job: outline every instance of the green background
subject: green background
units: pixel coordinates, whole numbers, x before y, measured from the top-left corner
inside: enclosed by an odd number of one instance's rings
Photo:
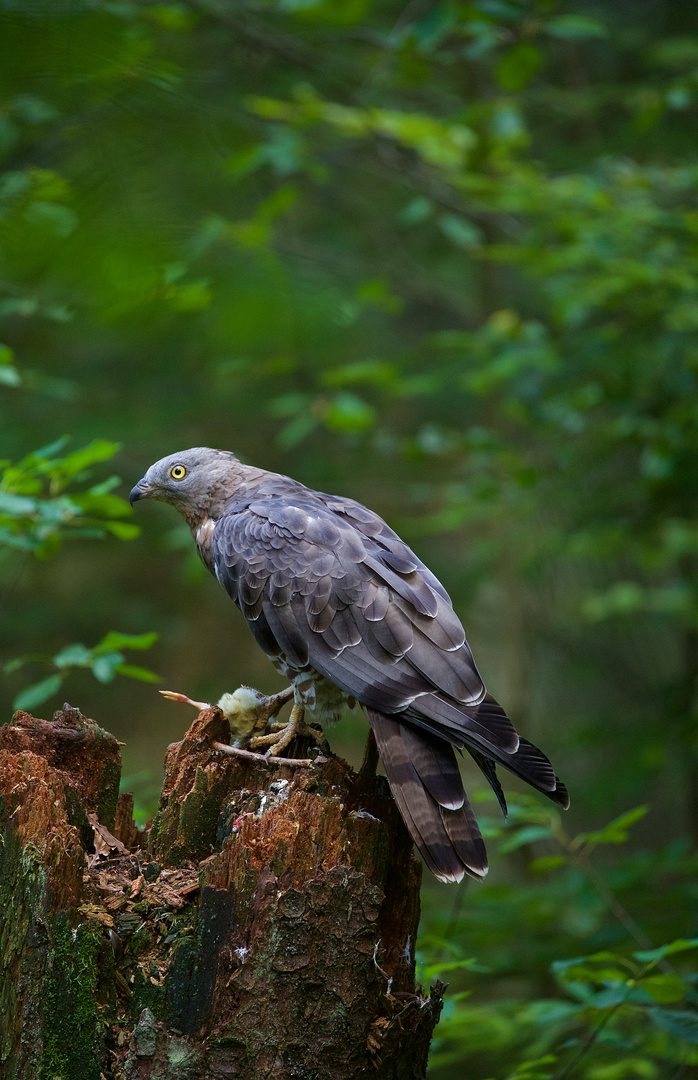
[[[571,791],[572,809],[561,817],[512,781],[511,824],[503,829],[492,801],[481,801],[493,867],[484,886],[445,887],[424,878],[423,981],[439,975],[452,983],[429,1074],[439,1078],[668,1078],[696,1074],[698,1032],[691,948],[677,948],[677,959],[631,957],[696,933],[698,815],[696,521],[698,322],[698,18],[692,5],[656,0],[637,2],[306,0],[199,0],[170,4],[0,0],[0,643],[2,716],[9,719],[16,697],[49,678],[53,693],[33,709],[46,717],[66,699],[124,740],[124,767],[146,818],[157,793],[164,748],[182,734],[194,713],[158,697],[158,686],[209,700],[245,681],[269,692],[282,686],[224,593],[198,563],[187,529],[167,506],[118,502],[156,458],[196,444],[233,449],[243,460],[364,501],[388,520],[448,586],[487,684],[527,736],[546,750]],[[330,737],[335,750],[359,761],[366,721],[349,718]],[[156,644],[115,638],[91,653],[107,632],[159,635]],[[70,443],[11,468],[64,435]],[[602,953],[584,966],[564,962]]]

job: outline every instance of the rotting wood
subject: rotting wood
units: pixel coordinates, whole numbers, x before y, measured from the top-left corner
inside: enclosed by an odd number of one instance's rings
[[[425,1075],[429,1042],[441,1008],[441,985],[425,996],[414,980],[414,944],[418,920],[421,870],[384,780],[367,768],[356,774],[340,759],[322,754],[306,767],[247,760],[214,747],[231,742],[227,720],[217,708],[202,710],[182,740],[168,749],[160,807],[148,836],[135,829],[130,796],[117,797],[120,762],[117,740],[67,706],[51,723],[20,713],[0,730],[0,821],[4,842],[0,863],[0,1074],[8,1080],[204,1080],[282,1078],[417,1080]],[[307,761],[310,743],[300,739],[288,749]]]

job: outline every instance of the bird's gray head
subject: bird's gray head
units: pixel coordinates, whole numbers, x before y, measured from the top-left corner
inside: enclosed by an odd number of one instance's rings
[[[232,493],[234,476],[240,463],[233,453],[205,447],[196,447],[169,455],[152,464],[145,475],[131,491],[129,498],[131,505],[144,498],[152,498],[167,502],[176,507],[190,523],[203,516],[217,516],[218,503],[224,501],[224,492],[228,499]]]

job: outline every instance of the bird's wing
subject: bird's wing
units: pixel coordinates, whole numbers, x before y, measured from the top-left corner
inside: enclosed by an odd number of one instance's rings
[[[249,498],[233,501],[215,524],[211,550],[218,578],[241,609],[257,637],[270,654],[281,651],[298,667],[311,665],[367,706],[392,713],[404,710],[421,696],[441,692],[452,702],[473,707],[484,700],[485,690],[448,595],[431,572],[378,516],[354,503],[329,499],[295,484],[295,490],[271,497],[258,486]],[[510,724],[491,735],[508,750],[518,741]],[[458,737],[467,720],[448,716],[443,723]]]
[[[487,694],[446,590],[400,538],[374,513],[354,501],[321,495],[285,477],[273,476],[234,497],[215,525],[211,543],[216,576],[243,612],[259,644],[270,656],[281,653],[299,669],[309,665],[367,707],[391,786],[413,837],[433,869],[449,881],[467,872],[480,877],[485,871],[484,847],[461,783],[451,745],[471,747],[489,763],[485,775],[497,785],[494,762],[498,761],[559,802],[561,792],[546,756],[520,738],[502,708]],[[440,787],[432,778],[441,775]]]

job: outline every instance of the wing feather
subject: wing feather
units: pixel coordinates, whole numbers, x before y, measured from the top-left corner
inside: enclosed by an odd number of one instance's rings
[[[285,477],[262,473],[238,489],[214,527],[210,555],[217,576],[244,614],[259,644],[271,656],[282,655],[300,670],[309,665],[367,708],[394,795],[411,833],[428,866],[443,880],[459,880],[466,873],[482,878],[488,868],[484,845],[462,784],[453,748],[466,747],[482,770],[506,813],[506,804],[494,763],[498,762],[561,805],[567,806],[568,794],[543,752],[519,736],[503,709],[486,691],[446,590],[422,562],[378,516],[356,502],[316,493]]]

